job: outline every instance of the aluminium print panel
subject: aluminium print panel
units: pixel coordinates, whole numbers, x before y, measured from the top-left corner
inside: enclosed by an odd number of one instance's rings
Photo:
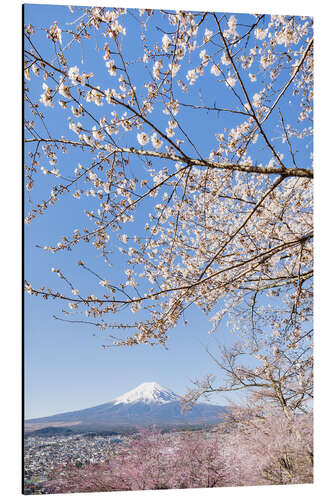
[[[40,494],[301,484],[313,482],[312,409],[313,386],[312,319],[313,231],[312,217],[313,141],[313,18],[305,16],[139,8],[24,4],[24,46],[25,306],[24,329],[24,453],[23,494]]]

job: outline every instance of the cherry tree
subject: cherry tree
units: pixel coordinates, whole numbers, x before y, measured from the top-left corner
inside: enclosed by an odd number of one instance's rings
[[[294,415],[288,420],[283,412],[266,408],[266,413],[257,413],[250,406],[246,411],[236,411],[232,414],[229,423],[233,423],[233,430],[228,432],[224,436],[224,459],[230,468],[233,485],[284,484],[296,484],[311,483],[313,479],[313,425],[311,412],[306,415]],[[228,426],[228,421],[220,426]]]
[[[246,343],[247,352],[258,354],[264,365],[257,373],[230,372],[232,386],[265,380],[264,389],[276,393],[274,370],[291,382],[287,388],[290,405],[298,409],[308,394],[308,381],[294,394],[295,376],[290,372],[301,363],[298,375],[307,378],[311,363],[312,275],[312,142],[313,42],[311,17],[254,15],[139,9],[73,7],[46,27],[31,19],[24,29],[26,158],[27,224],[35,224],[57,204],[77,203],[83,210],[71,233],[63,235],[60,240],[39,244],[56,259],[52,270],[59,279],[59,287],[27,280],[25,287],[29,294],[60,301],[64,308],[63,320],[89,322],[110,333],[110,345],[165,344],[173,327],[181,320],[187,325],[191,306],[210,314],[213,331],[228,324]],[[56,264],[57,254],[68,251],[81,252],[77,267],[69,274]],[[100,257],[96,269],[85,257],[88,244]],[[234,367],[238,347],[222,356]],[[84,272],[91,276],[91,290],[83,282]],[[117,273],[111,266],[116,259]],[[278,363],[284,363],[286,374]]]
[[[295,348],[290,348],[289,343],[278,341],[267,338],[260,343],[248,340],[240,342],[236,342],[230,347],[218,345],[218,354],[208,353],[220,371],[220,379],[216,381],[216,376],[207,375],[202,379],[192,380],[193,384],[182,399],[184,410],[190,409],[200,397],[220,393],[227,397],[235,392],[245,393],[243,402],[262,414],[262,406],[270,405],[270,409],[274,409],[283,412],[288,421],[296,413],[307,413],[312,410],[313,388],[313,356],[311,346],[308,341],[301,339]],[[309,331],[304,336],[309,337]]]
[[[203,436],[195,432],[162,433],[154,427],[153,429],[143,429],[125,444],[115,450],[110,450],[110,457],[108,461],[96,464],[87,464],[79,468],[72,464],[63,465],[46,484],[52,493],[124,490],[168,489],[177,488],[209,488],[227,485],[230,474],[227,471],[220,445],[216,436],[208,441]]]

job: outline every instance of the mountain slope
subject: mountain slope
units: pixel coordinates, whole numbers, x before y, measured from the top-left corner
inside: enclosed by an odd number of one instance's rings
[[[107,403],[81,410],[62,413],[43,418],[26,420],[25,425],[27,429],[35,429],[51,425],[72,426],[83,426],[89,428],[111,428],[115,426],[138,426],[152,424],[174,425],[181,424],[215,424],[221,420],[221,413],[227,411],[227,407],[201,403],[197,403],[190,412],[182,413],[178,395],[172,391],[154,382],[147,382]]]

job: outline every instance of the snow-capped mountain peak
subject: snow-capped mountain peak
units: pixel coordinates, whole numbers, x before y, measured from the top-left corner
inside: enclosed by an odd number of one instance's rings
[[[167,426],[194,424],[214,425],[220,423],[222,413],[227,411],[226,407],[202,403],[198,403],[188,412],[182,413],[181,409],[180,398],[177,394],[155,382],[145,382],[128,392],[109,402],[80,410],[67,412],[36,419],[31,419],[25,422],[25,430],[43,429],[43,427],[60,427],[94,431],[115,429],[115,428],[144,426],[153,424]]]
[[[146,382],[141,384],[134,389],[124,394],[113,400],[115,405],[123,403],[124,404],[136,403],[159,404],[163,404],[172,402],[179,401],[179,396],[170,390],[166,388],[155,382]]]

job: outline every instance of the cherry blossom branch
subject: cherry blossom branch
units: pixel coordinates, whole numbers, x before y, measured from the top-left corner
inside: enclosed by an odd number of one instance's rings
[[[170,161],[186,163],[187,165],[198,166],[198,167],[203,166],[209,168],[230,171],[235,171],[267,175],[279,175],[283,174],[286,177],[299,177],[313,179],[313,171],[308,169],[300,168],[284,168],[254,165],[246,165],[235,163],[231,163],[217,162],[204,159],[201,160],[177,155],[172,153],[166,153],[150,150],[144,150],[131,147],[124,147],[112,146],[112,153],[124,153],[170,160]],[[92,147],[83,142],[72,141],[65,139],[27,139],[26,142],[31,143],[40,141],[43,142],[58,142],[75,146]],[[103,150],[110,151],[107,146],[99,145],[99,149]]]

